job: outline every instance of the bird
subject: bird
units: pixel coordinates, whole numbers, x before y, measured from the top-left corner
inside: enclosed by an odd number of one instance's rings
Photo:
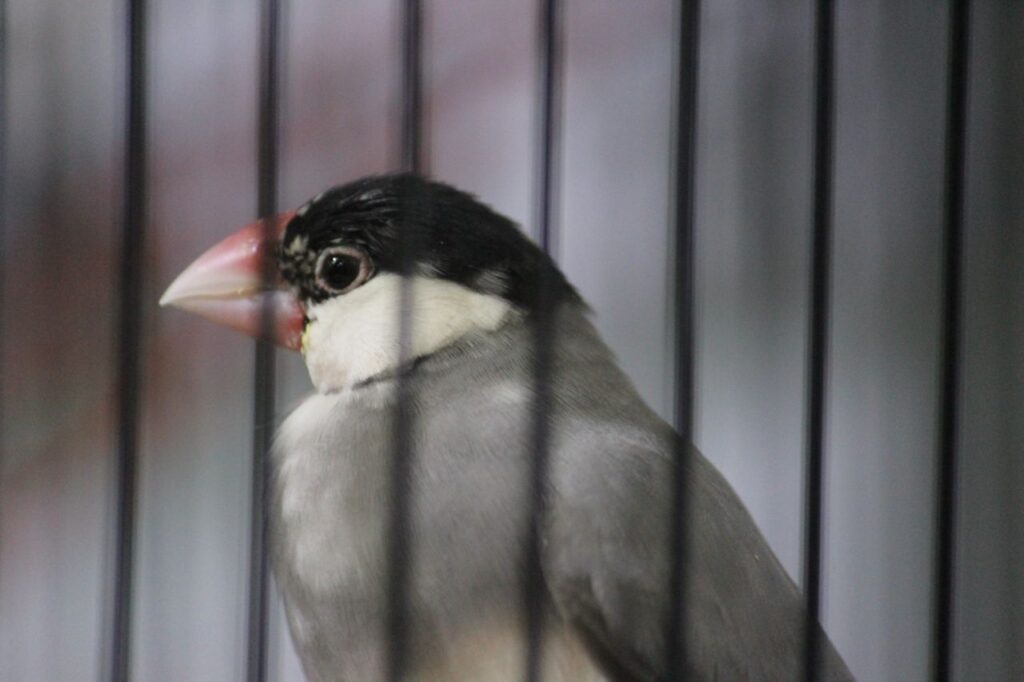
[[[407,524],[403,680],[501,682],[525,679],[529,648],[523,609],[532,529],[536,531],[540,583],[535,678],[557,682],[677,680],[669,669],[670,651],[683,651],[683,680],[797,680],[803,675],[806,617],[805,600],[729,483],[691,443],[679,448],[678,434],[644,402],[593,325],[593,312],[554,262],[513,221],[449,184],[409,172],[366,177],[325,190],[294,211],[250,224],[205,252],[173,281],[160,301],[302,353],[314,390],[279,424],[270,452],[269,557],[304,674],[313,681],[394,679],[389,587],[399,396],[408,403]],[[684,590],[675,604],[671,589],[674,483],[679,466],[686,482]],[[545,390],[546,455],[539,517],[533,517],[536,401]],[[819,680],[854,679],[830,640],[816,625],[820,637]],[[540,387],[536,370],[541,347],[549,360],[546,389]],[[672,609],[682,609],[677,641],[669,642]],[[272,311],[273,328],[266,329],[265,310]],[[547,344],[536,343],[547,324]]]

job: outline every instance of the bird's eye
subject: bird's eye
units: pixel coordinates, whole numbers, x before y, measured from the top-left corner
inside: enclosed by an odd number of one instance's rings
[[[316,276],[318,285],[325,290],[333,294],[339,294],[346,293],[357,287],[366,281],[372,273],[372,268],[368,257],[361,251],[347,247],[333,247],[324,251],[320,256],[317,263]]]

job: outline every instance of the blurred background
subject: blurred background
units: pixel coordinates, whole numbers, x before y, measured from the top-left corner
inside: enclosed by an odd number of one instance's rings
[[[3,239],[3,456],[0,483],[0,681],[99,680],[103,648],[116,428],[117,272],[122,196],[124,3],[109,0],[7,0],[6,210]],[[925,680],[928,672],[940,327],[940,252],[947,43],[947,4],[930,0],[837,2],[836,120],[833,305],[827,408],[824,626],[860,680]],[[239,680],[243,675],[252,413],[252,340],[155,303],[163,289],[201,250],[255,217],[258,4],[247,0],[181,0],[149,3],[149,201],[143,276],[143,399],[132,672],[136,680]],[[809,0],[705,0],[702,12],[697,141],[697,444],[735,486],[792,576],[801,573],[803,432],[812,152],[812,8]],[[963,408],[956,583],[956,678],[964,680],[1024,680],[1024,39],[1024,2],[991,0],[974,3],[969,86]],[[673,396],[671,185],[676,16],[670,1],[567,0],[557,259],[595,310],[598,325],[648,402],[668,418]],[[293,0],[285,2],[280,206],[295,207],[329,185],[399,167],[400,3],[377,0]],[[523,0],[425,1],[426,146],[431,174],[475,193],[531,231],[537,77],[535,3]],[[281,415],[311,388],[298,355],[279,353],[278,407]],[[278,606],[272,615],[271,679],[302,680]]]

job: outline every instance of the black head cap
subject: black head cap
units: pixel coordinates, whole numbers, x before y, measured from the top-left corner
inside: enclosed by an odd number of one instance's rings
[[[303,206],[287,226],[278,260],[285,279],[299,288],[302,298],[316,303],[335,295],[318,283],[316,269],[325,250],[342,247],[360,251],[368,257],[373,272],[420,274],[449,280],[482,293],[501,296],[526,312],[535,311],[542,300],[551,305],[566,301],[580,302],[579,296],[550,258],[522,233],[515,223],[484,205],[469,194],[442,183],[431,181],[411,173],[369,177],[330,189]],[[541,298],[541,285],[548,289]]]

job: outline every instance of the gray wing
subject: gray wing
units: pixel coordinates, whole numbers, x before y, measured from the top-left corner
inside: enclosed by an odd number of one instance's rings
[[[615,680],[657,680],[665,678],[665,632],[669,609],[670,516],[673,466],[668,437],[658,440],[640,429],[582,426],[562,435],[552,460],[544,560],[545,577],[558,612],[574,627]],[[695,450],[688,456],[688,549],[685,635],[689,679],[735,679],[788,680],[799,679],[803,641],[803,603],[800,593],[766,543],[746,509],[721,475]],[[852,680],[845,666],[828,643],[823,680]]]

